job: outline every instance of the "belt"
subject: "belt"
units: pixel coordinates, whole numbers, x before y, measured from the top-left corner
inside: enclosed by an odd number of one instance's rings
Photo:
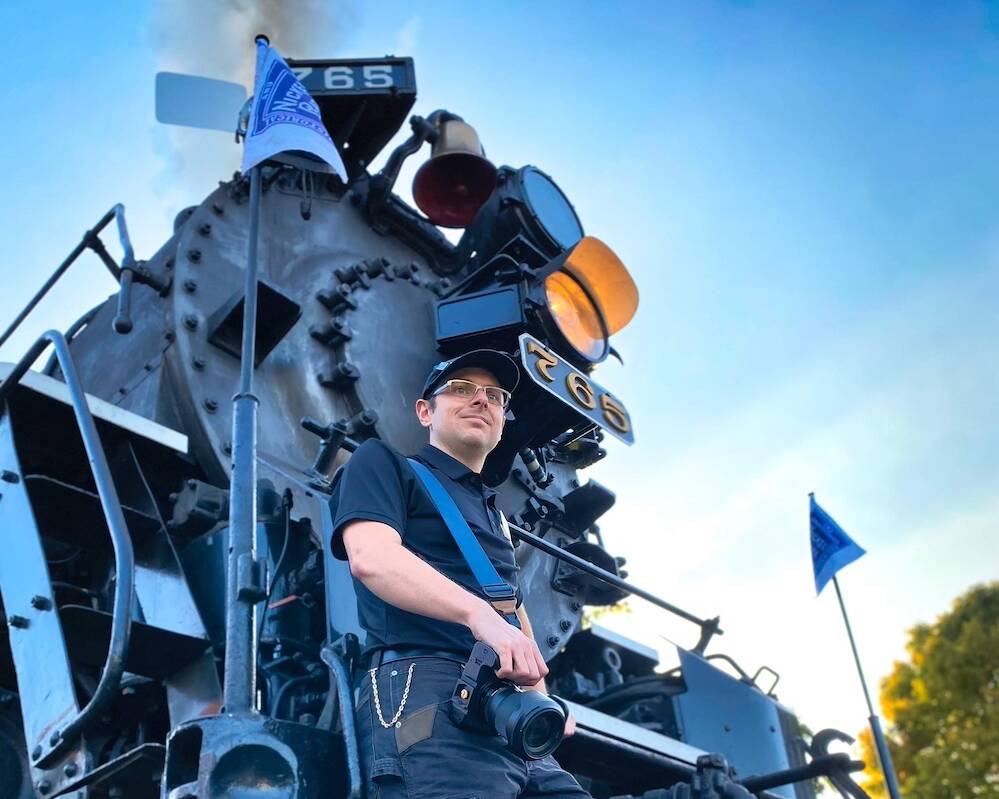
[[[423,647],[403,647],[401,648],[384,648],[373,651],[368,658],[368,669],[377,668],[387,663],[400,660],[419,658],[438,658],[450,660],[459,663],[464,663],[468,658],[468,653],[463,653],[453,650],[436,650]]]

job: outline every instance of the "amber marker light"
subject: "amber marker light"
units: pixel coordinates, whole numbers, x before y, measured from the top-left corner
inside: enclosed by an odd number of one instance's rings
[[[594,363],[604,359],[608,350],[608,337],[624,328],[632,319],[637,309],[639,296],[637,287],[629,272],[617,255],[606,244],[594,237],[586,236],[570,251],[558,269],[545,278],[544,286],[549,312],[565,339],[581,355]]]

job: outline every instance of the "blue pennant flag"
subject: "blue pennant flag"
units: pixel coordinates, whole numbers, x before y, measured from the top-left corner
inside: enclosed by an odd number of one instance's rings
[[[817,594],[820,594],[826,583],[841,569],[865,554],[865,550],[855,543],[839,525],[818,504],[810,495],[810,531],[811,549]]]
[[[316,162],[318,170],[327,166],[346,182],[347,176],[343,162],[321,118],[319,106],[278,53],[263,40],[257,39],[258,53],[254,98],[246,136],[241,170],[244,174],[265,159],[287,152],[303,155]]]

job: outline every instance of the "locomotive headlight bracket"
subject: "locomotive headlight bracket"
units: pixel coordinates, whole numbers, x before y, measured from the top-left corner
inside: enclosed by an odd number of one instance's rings
[[[587,371],[605,359],[610,351],[609,336],[628,325],[638,306],[638,290],[627,268],[608,246],[594,237],[584,237],[568,250],[551,259],[518,235],[490,260],[471,273],[435,304],[436,338],[441,352],[448,354],[474,346],[513,350],[520,333],[527,331],[552,344],[556,350],[580,368]]]
[[[499,168],[496,188],[458,244],[455,257],[461,279],[436,305],[438,344],[444,352],[476,341],[476,345],[515,349],[514,336],[527,331],[549,343],[581,369],[588,371],[611,352],[609,337],[629,323],[638,305],[638,289],[620,258],[601,240],[586,235],[572,204],[555,182],[538,168],[530,165],[516,169],[506,166]]]
[[[554,181],[537,167],[525,166],[518,169],[503,165],[498,172],[496,189],[482,207],[456,247],[456,260],[466,274],[473,273],[489,261],[517,236],[523,237],[547,259],[555,257],[573,247],[584,235],[583,227],[570,201]]]

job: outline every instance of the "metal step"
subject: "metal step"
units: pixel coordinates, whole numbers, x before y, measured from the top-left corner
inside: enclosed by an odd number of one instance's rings
[[[192,662],[205,652],[209,645],[208,641],[133,620],[126,667],[126,671],[155,679],[162,679]],[[66,605],[59,610],[70,660],[81,665],[102,666],[106,658],[110,636],[111,614],[84,606]]]

